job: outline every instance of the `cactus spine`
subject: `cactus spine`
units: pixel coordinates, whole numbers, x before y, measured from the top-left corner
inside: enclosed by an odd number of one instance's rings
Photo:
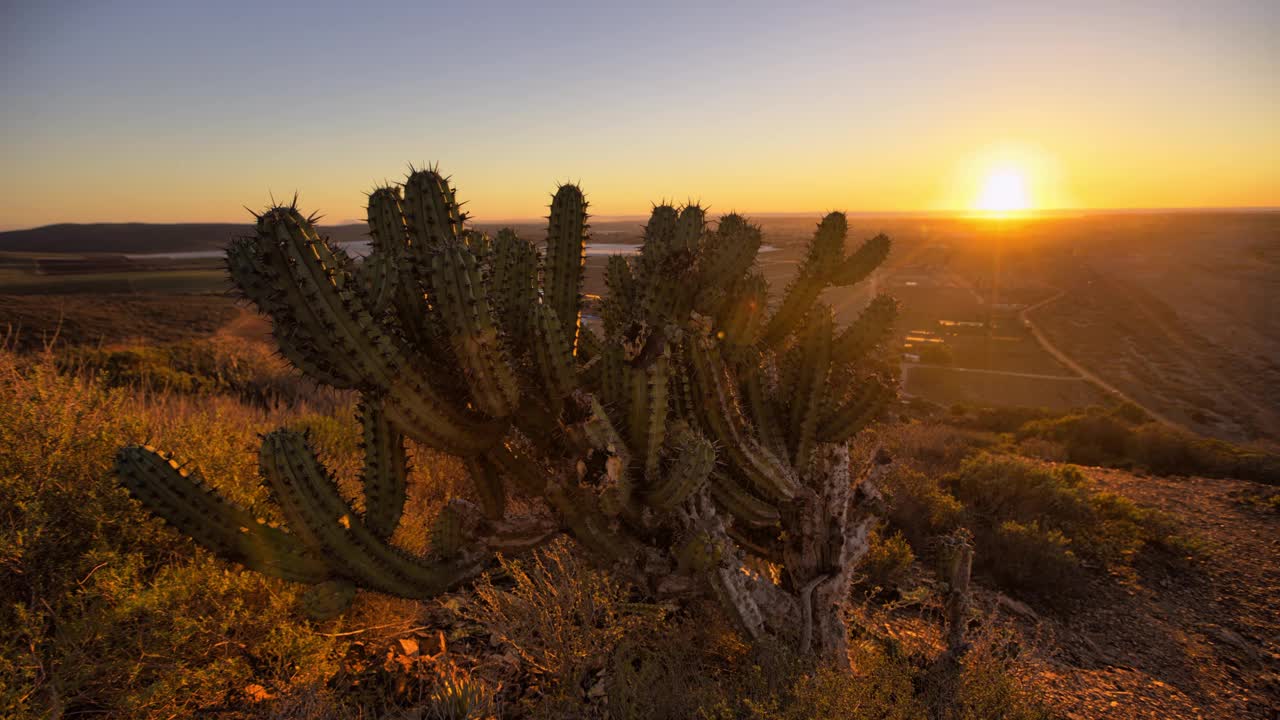
[[[654,207],[639,256],[608,261],[601,328],[582,324],[583,271],[588,229],[587,203],[579,187],[562,184],[552,198],[545,255],[508,229],[491,238],[468,229],[452,184],[433,168],[412,171],[402,187],[379,187],[369,196],[370,256],[357,262],[327,243],[293,205],[272,207],[258,217],[254,236],[235,241],[227,251],[228,272],[247,298],[269,317],[282,354],[317,383],[359,392],[363,455],[363,512],[347,501],[302,434],[283,428],[265,436],[259,455],[260,471],[288,526],[270,527],[225,500],[167,454],[148,447],[124,447],[116,460],[120,479],[145,506],[214,552],[258,571],[309,585],[301,604],[319,619],[343,611],[359,587],[411,598],[427,598],[475,575],[494,552],[517,552],[567,533],[603,562],[657,597],[712,592],[749,636],[777,635],[804,651],[839,658],[845,646],[842,614],[851,566],[865,550],[874,467],[853,468],[845,441],[877,416],[893,396],[892,385],[861,370],[859,364],[887,334],[897,308],[889,298],[877,298],[850,327],[837,331],[830,308],[817,301],[824,289],[865,279],[886,256],[889,240],[877,236],[846,257],[847,219],[834,212],[820,222],[798,273],[770,313],[767,284],[755,266],[762,231],[737,213],[724,216],[712,230],[700,205]],[[410,555],[391,542],[405,509],[409,438],[462,458],[472,480],[472,500],[456,498],[435,518],[427,557]],[[781,567],[781,582],[744,571],[752,555]],[[511,516],[512,507],[535,508],[530,515]]]

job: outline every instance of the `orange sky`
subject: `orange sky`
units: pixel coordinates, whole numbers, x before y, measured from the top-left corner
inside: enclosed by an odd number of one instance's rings
[[[1023,3],[920,3],[877,9],[814,4],[801,8],[740,4],[733,13],[692,8],[675,15],[651,7],[558,13],[519,6],[433,10],[414,4],[375,15],[337,7],[298,14],[253,4],[159,8],[117,4],[73,13],[40,7],[7,9],[0,53],[0,229],[69,221],[240,221],[270,198],[300,193],[302,204],[336,222],[362,217],[361,197],[376,181],[401,178],[407,163],[437,161],[453,176],[477,218],[537,217],[558,180],[580,180],[600,215],[641,214],[656,200],[697,198],[717,209],[759,212],[969,210],[992,172],[1017,173],[1034,208],[1280,206],[1280,56],[1273,33],[1280,24],[1278,3],[1109,3],[1042,10]],[[289,34],[272,29],[288,18]]]

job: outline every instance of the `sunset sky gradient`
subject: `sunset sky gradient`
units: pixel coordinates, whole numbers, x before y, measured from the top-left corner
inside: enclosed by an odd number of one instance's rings
[[[376,182],[401,178],[407,163],[437,162],[455,177],[472,213],[486,219],[538,217],[556,181],[581,180],[598,215],[643,214],[652,200],[700,198],[716,211],[929,211],[973,208],[989,174],[1010,166],[1023,175],[1031,204],[1038,208],[1280,206],[1280,2],[1099,3],[829,3],[737,3],[693,9],[647,2],[538,9],[535,3],[339,3],[323,9],[243,2],[5,2],[0,13],[0,230],[60,222],[131,221],[243,221],[251,208],[299,191],[302,205],[336,222],[363,217],[362,196]]]

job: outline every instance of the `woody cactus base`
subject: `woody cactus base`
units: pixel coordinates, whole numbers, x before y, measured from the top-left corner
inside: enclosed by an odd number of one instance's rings
[[[151,510],[210,550],[254,570],[310,586],[304,608],[318,618],[342,612],[359,587],[408,598],[428,598],[476,575],[496,552],[516,553],[566,533],[600,562],[660,598],[713,593],[747,636],[782,638],[803,652],[841,659],[846,649],[845,613],[852,570],[865,551],[873,519],[875,462],[851,462],[847,441],[876,417],[895,393],[892,384],[863,370],[865,356],[886,336],[897,310],[891,298],[877,297],[851,326],[837,330],[822,290],[857,283],[877,268],[889,250],[888,238],[877,236],[846,255],[847,219],[833,212],[819,223],[797,274],[770,310],[767,284],[755,265],[762,232],[739,214],[723,216],[713,231],[699,205],[654,207],[637,257],[610,257],[598,325],[582,322],[584,249],[588,238],[587,204],[578,186],[560,185],[551,204],[545,249],[507,229],[492,237],[469,229],[448,180],[430,169],[413,171],[402,186],[377,188],[368,199],[372,254],[358,261],[318,236],[312,222],[292,206],[273,206],[257,217],[256,234],[233,242],[226,256],[235,285],[270,319],[282,355],[316,383],[359,392],[364,454],[362,507],[349,504],[300,432],[281,428],[263,438],[259,468],[286,522],[273,527],[224,499],[166,452],[138,445],[121,449],[116,466],[122,483]],[[454,499],[435,520],[429,556],[410,555],[390,542],[406,507],[406,437],[464,459],[472,480],[472,500]],[[514,494],[539,511],[516,517],[507,510]]]

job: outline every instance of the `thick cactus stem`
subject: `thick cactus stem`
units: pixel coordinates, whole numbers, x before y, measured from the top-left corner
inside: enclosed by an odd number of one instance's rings
[[[581,300],[581,290],[587,228],[587,202],[577,185],[565,184],[558,189],[551,204],[548,227],[546,269],[547,276],[546,299],[560,321],[565,336],[571,338],[576,346]]]

